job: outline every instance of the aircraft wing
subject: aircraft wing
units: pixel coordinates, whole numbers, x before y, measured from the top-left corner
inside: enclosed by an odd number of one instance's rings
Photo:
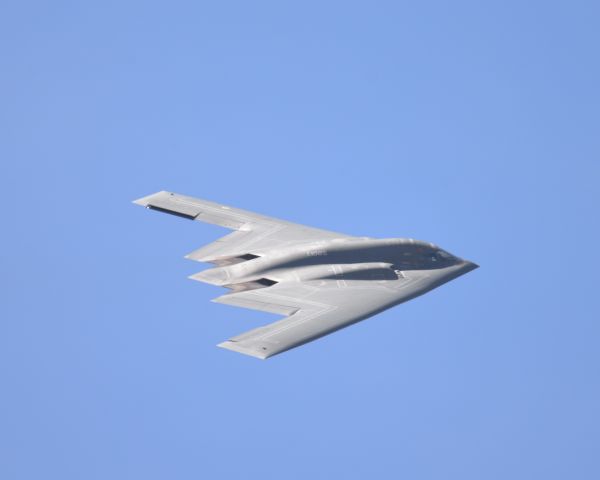
[[[134,203],[159,211],[190,219],[218,225],[231,229],[235,231],[208,245],[187,255],[189,259],[223,265],[229,263],[228,259],[249,254],[260,255],[262,251],[278,247],[314,241],[327,240],[335,238],[350,238],[352,236],[306,226],[274,218],[200,199],[168,192],[162,191],[134,201]]]
[[[270,287],[236,293],[230,293],[217,298],[214,302],[286,315],[287,317],[273,323],[255,329],[232,338],[217,346],[259,358],[264,359],[321,337],[380,312],[414,296],[414,286],[423,279],[415,276],[398,285],[398,282],[348,281],[341,282],[335,280],[287,283],[277,284]]]

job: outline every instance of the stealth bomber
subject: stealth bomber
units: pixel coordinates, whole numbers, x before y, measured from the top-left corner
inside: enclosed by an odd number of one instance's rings
[[[234,231],[220,239],[187,255],[188,259],[209,263],[215,266],[189,277],[195,280],[228,288],[230,292],[212,301],[220,303],[284,315],[282,319],[231,338],[217,346],[258,358],[264,359],[301,345],[372,316],[389,308],[423,294],[478,267],[475,263],[457,257],[433,244],[408,238],[379,239],[368,237],[357,237],[302,225],[187,196],[162,191],[133,202],[153,210],[225,227]]]

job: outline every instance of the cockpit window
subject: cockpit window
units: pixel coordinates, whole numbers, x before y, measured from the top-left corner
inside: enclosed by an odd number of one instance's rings
[[[421,269],[441,269],[453,265],[458,259],[449,253],[434,246],[430,247],[420,247],[407,249],[398,253],[394,260],[395,268],[400,270]]]

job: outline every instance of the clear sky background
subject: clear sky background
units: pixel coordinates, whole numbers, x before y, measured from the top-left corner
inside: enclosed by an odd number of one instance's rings
[[[599,223],[600,83],[598,3],[593,1],[391,2],[219,2],[175,1],[29,2],[4,2],[0,8],[0,171],[4,201],[0,256],[0,478],[8,480],[177,479],[600,479]],[[215,344],[278,317],[208,302],[222,290],[186,279],[203,267],[182,257],[227,232],[221,228],[146,211],[130,201],[163,188],[327,229],[377,237],[414,236],[481,264],[481,268],[411,302],[301,348],[264,362],[217,348]]]

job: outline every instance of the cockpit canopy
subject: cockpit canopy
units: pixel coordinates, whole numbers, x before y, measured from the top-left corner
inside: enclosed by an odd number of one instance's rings
[[[394,265],[399,269],[432,269],[446,267],[456,262],[457,258],[445,251],[435,246],[426,246],[418,245],[410,246],[406,245],[401,250]]]
[[[431,259],[436,258],[436,260],[452,260],[454,257],[450,254],[443,250],[439,249],[434,252],[434,253]]]

